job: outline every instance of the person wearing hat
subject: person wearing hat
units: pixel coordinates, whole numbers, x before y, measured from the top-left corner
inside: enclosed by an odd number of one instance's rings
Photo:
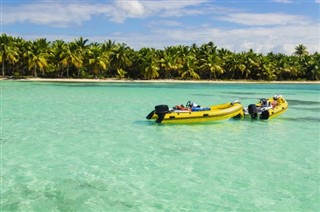
[[[276,95],[274,95],[273,98],[273,100],[271,104],[272,108],[274,108],[278,105],[278,101],[276,100],[278,100],[278,96]]]

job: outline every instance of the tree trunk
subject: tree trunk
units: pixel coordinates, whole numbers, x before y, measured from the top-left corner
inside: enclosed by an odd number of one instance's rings
[[[67,65],[67,78],[69,78],[69,65]]]
[[[37,71],[35,66],[34,71],[34,75],[36,79],[37,77]]]
[[[3,59],[2,68],[2,75],[4,78],[5,73],[4,72],[4,61]]]

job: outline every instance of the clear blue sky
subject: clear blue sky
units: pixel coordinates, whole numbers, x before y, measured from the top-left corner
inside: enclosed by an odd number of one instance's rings
[[[120,43],[124,43],[137,50],[142,47],[152,47],[160,49],[172,45],[190,45],[194,43],[198,45],[212,41],[220,48],[225,48],[236,52],[245,51],[252,49],[257,52],[267,53],[271,51],[292,54],[297,44],[305,44],[311,53],[316,51],[320,52],[320,0],[178,0],[65,0],[1,0],[1,32],[10,35],[32,40],[38,38],[46,38],[50,41],[60,39],[71,41],[81,36],[91,42],[103,42],[110,39]]]

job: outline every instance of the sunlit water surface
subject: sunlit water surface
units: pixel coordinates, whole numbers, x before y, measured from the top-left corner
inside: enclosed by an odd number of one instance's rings
[[[38,82],[1,81],[1,189],[1,211],[204,211],[319,211],[320,129],[320,84],[184,84],[162,83],[60,83]],[[268,121],[228,120],[198,124],[176,125],[159,125],[144,118],[157,104],[184,104],[189,100],[204,106],[222,103],[239,99],[245,106],[257,102],[260,98],[281,94],[289,101],[289,110],[277,118]]]

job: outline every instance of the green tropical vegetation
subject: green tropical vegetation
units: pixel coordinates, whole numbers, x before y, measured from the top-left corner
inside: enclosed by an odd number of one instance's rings
[[[167,47],[162,50],[144,47],[139,50],[135,50],[123,43],[116,43],[110,39],[102,43],[91,42],[81,37],[71,42],[66,42],[62,40],[48,41],[44,38],[31,41],[3,34],[0,37],[0,60],[2,77],[22,78],[27,77],[60,78],[110,78],[153,79],[232,80],[263,80],[267,81],[298,80],[320,80],[320,55],[317,51],[311,55],[303,44],[297,45],[292,55],[271,52],[267,54],[256,53],[252,50],[236,53],[223,48],[219,49],[212,41],[198,46],[194,44],[190,46],[180,45]]]

